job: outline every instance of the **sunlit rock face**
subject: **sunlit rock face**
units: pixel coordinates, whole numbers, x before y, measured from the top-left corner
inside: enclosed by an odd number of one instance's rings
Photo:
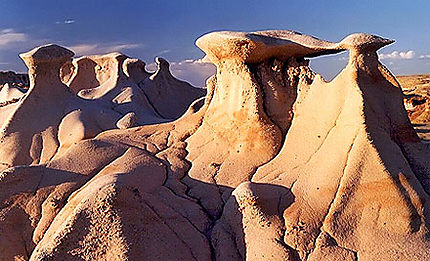
[[[1,169],[18,165],[43,164],[62,154],[72,145],[82,140],[92,138],[103,131],[118,128],[123,129],[138,126],[171,121],[181,116],[192,102],[205,94],[205,90],[194,87],[185,82],[174,79],[169,72],[168,64],[153,74],[146,72],[142,61],[130,58],[119,53],[113,53],[105,55],[83,57],[72,60],[73,52],[57,45],[48,45],[39,47],[21,56],[29,68],[30,84],[28,91],[17,86],[7,84],[0,89],[0,121],[1,125],[0,154]],[[161,115],[158,110],[169,110],[162,104],[157,108],[147,96],[153,93],[155,88],[150,86],[151,90],[145,91],[142,84],[146,78],[155,77],[164,77],[156,82],[156,86],[166,94],[162,96],[166,103],[172,106],[172,114]],[[181,90],[175,90],[179,85]],[[165,92],[172,89],[170,94]]]
[[[91,139],[84,136],[72,142],[66,139],[76,134],[74,121],[80,117],[80,111],[72,110],[64,117],[46,113],[44,119],[50,127],[71,117],[70,123],[60,129],[73,135],[59,135],[58,152],[49,153],[56,127],[40,134],[42,159],[4,170],[0,180],[0,205],[2,216],[0,220],[0,255],[3,259],[128,260],[426,260],[430,253],[428,234],[430,154],[413,130],[402,101],[403,96],[398,82],[378,60],[376,51],[392,41],[368,34],[353,34],[336,44],[291,31],[266,31],[261,32],[215,32],[202,36],[196,43],[217,67],[217,73],[208,80],[206,98],[194,101],[180,118],[172,122],[133,127],[141,116],[133,109],[115,109],[119,120],[111,121],[118,128],[103,132]],[[50,56],[51,67],[55,65],[56,75],[45,72],[46,77],[38,82],[35,63],[29,62],[33,93],[40,82],[42,90],[56,86],[56,90],[44,95],[62,95],[91,102],[127,101],[127,108],[149,105],[157,109],[145,116],[166,118],[182,112],[176,107],[162,102],[160,95],[177,96],[180,91],[156,89],[164,82],[179,86],[166,71],[167,62],[157,58],[159,70],[151,76],[143,70],[143,62],[114,54],[70,61],[72,54],[63,48],[50,46],[57,51]],[[333,81],[327,82],[310,70],[307,58],[349,50],[349,63]],[[15,130],[8,148],[23,147],[27,136]],[[124,92],[135,98],[138,89],[146,93],[140,104],[128,99]],[[31,121],[22,115],[20,124]],[[23,55],[34,60],[36,54]],[[134,84],[123,84],[125,78]],[[107,63],[111,71],[103,71]]]

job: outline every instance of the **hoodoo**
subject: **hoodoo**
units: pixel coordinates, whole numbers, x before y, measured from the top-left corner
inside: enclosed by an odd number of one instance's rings
[[[291,31],[264,31],[260,32],[214,32],[197,39],[197,44],[217,68],[217,73],[207,80],[207,97],[194,101],[183,115],[175,121],[131,128],[141,116],[133,109],[118,110],[121,120],[114,122],[119,129],[105,131],[90,139],[85,135],[56,152],[53,139],[59,117],[44,108],[44,126],[38,133],[40,157],[17,164],[18,155],[5,161],[9,167],[0,177],[0,255],[1,259],[57,260],[313,260],[426,260],[430,254],[429,228],[430,154],[414,132],[403,104],[401,88],[394,76],[378,61],[377,50],[393,41],[366,34],[352,34],[337,44]],[[56,93],[81,97],[125,101],[122,92],[113,91],[122,79],[111,85],[112,79],[97,72],[103,58],[87,58],[68,63],[72,55],[59,47],[53,47],[46,59],[59,57],[55,67],[44,68],[52,82],[42,81],[44,88],[56,88],[55,92],[37,96],[32,99],[56,101],[50,97]],[[162,97],[177,97],[184,85],[172,80],[166,60],[157,59],[159,69],[149,77],[139,61],[110,55],[116,65],[113,74],[133,81],[138,88],[123,88],[128,94],[141,89],[146,95],[142,96],[161,118],[173,118],[182,114],[181,108],[163,103]],[[329,83],[309,68],[307,58],[339,52],[349,50],[349,64]],[[16,147],[31,147],[19,132],[5,131],[14,141],[1,144],[3,158]],[[39,85],[30,63],[31,93]],[[20,124],[33,124],[30,118],[20,117]],[[32,96],[26,95],[21,106]],[[160,88],[160,81],[169,83]],[[164,86],[179,86],[174,90]]]
[[[170,80],[182,83],[181,94],[177,97],[165,96],[165,101],[172,105],[174,112],[170,117],[161,116],[148,98],[143,89],[138,86],[144,79],[152,75],[144,70],[144,63],[137,59],[132,59],[119,53],[113,53],[104,55],[80,57],[72,60],[74,53],[68,49],[55,45],[47,45],[36,48],[29,52],[21,55],[29,69],[30,87],[26,92],[18,87],[6,85],[0,90],[0,169],[5,169],[12,166],[35,164],[43,164],[60,155],[72,145],[82,140],[92,138],[103,131],[118,128],[128,128],[140,125],[145,125],[170,121],[179,117],[194,100],[204,95],[205,89],[196,88],[171,76]],[[157,86],[161,89],[176,89],[169,81],[160,81]]]

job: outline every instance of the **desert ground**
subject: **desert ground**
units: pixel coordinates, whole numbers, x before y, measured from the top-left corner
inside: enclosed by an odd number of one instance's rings
[[[402,87],[403,92],[405,96],[405,106],[408,112],[410,118],[419,137],[426,143],[430,143],[430,109],[429,105],[430,89],[430,74],[425,74],[423,75],[403,75],[397,76],[397,78]]]

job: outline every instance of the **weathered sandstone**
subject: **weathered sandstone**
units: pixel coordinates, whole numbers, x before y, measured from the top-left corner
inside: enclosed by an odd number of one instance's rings
[[[6,157],[16,147],[22,148],[28,139],[36,140],[41,153],[32,152],[32,160],[5,170],[0,177],[0,255],[3,259],[58,260],[375,260],[426,260],[430,255],[429,227],[430,155],[415,133],[404,109],[402,91],[395,77],[378,61],[377,50],[393,41],[366,34],[352,34],[336,44],[290,31],[214,32],[197,39],[197,44],[217,68],[217,73],[207,80],[207,96],[193,102],[185,113],[176,121],[130,128],[140,119],[139,112],[126,110],[122,120],[115,122],[120,129],[105,131],[90,140],[80,133],[80,142],[55,143],[55,129],[63,115],[47,110],[74,95],[91,99],[119,97],[111,78],[88,67],[84,69],[90,77],[74,76],[76,64],[92,62],[79,60],[68,64],[72,54],[62,47],[43,47],[23,56],[29,66],[31,78],[30,92],[46,92],[31,99],[26,97],[45,124],[37,139],[17,132],[37,116],[21,115],[18,121],[9,120],[5,131],[14,139],[0,145],[2,157]],[[349,50],[349,63],[333,81],[327,82],[309,68],[307,58],[344,51]],[[142,63],[135,60],[126,61],[125,75],[138,70],[138,75],[129,79],[143,89],[155,89],[159,81],[174,82],[169,74],[160,75],[168,66],[164,60],[158,59],[158,72],[150,77],[142,68]],[[179,113],[177,107],[163,106],[162,97],[152,90],[147,99],[160,109],[155,112],[165,117]],[[80,112],[76,111],[64,129],[74,135],[80,131],[71,131]],[[124,57],[114,54],[108,60],[115,64]],[[68,90],[60,80],[59,68],[64,64],[61,77],[69,86]],[[107,57],[90,58],[97,65]],[[46,77],[38,83],[39,68]],[[51,97],[41,105],[38,97]],[[124,67],[114,65],[114,74]],[[175,95],[175,91],[161,91],[167,95]],[[126,91],[133,93],[137,89],[132,87]],[[88,83],[87,88],[81,88],[83,82]],[[8,165],[18,165],[11,159]]]

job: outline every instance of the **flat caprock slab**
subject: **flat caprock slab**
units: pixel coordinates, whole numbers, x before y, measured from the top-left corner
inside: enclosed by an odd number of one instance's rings
[[[364,49],[362,47],[373,46],[377,49],[394,41],[386,39],[374,35],[361,33],[357,34],[351,34],[339,42],[332,42],[319,39],[315,37],[288,30],[270,30],[268,31],[246,32],[218,31],[207,34],[199,38],[196,42],[197,46],[206,52],[208,59],[215,64],[224,59],[232,59],[249,63],[257,63],[270,58],[275,57],[281,60],[285,60],[291,57],[313,57],[328,54],[338,53],[345,50],[352,49]]]

